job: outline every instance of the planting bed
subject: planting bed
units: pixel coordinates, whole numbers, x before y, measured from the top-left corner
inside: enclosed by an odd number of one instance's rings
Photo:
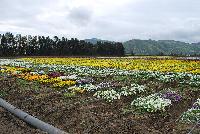
[[[131,59],[108,59],[104,61],[101,59],[62,58],[44,59],[39,58],[33,59],[19,59],[15,60],[11,59],[8,60],[4,59],[0,61],[0,85],[2,88],[0,91],[0,96],[15,106],[48,123],[69,133],[137,133],[141,134],[145,133],[165,133],[184,134],[189,132],[196,133],[200,133],[200,126],[196,125],[200,118],[200,105],[198,100],[200,97],[200,82],[199,61],[182,60],[146,59],[137,60]],[[24,133],[28,131],[32,133],[43,133],[17,119],[1,109],[0,113],[1,119],[1,124],[8,124],[3,122],[8,122],[8,118],[12,117],[11,122],[18,122],[13,124],[13,131]],[[9,132],[9,122],[8,125],[4,125],[3,133]],[[192,129],[193,125],[196,128]]]

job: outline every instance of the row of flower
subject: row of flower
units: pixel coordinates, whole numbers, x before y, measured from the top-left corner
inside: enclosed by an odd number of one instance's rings
[[[165,112],[167,108],[168,110],[173,104],[175,105],[181,101],[182,100],[182,96],[175,92],[168,89],[169,90],[164,90],[158,93],[151,94],[147,96],[145,96],[137,97],[146,92],[146,88],[144,85],[132,84],[128,88],[128,86],[120,88],[121,89],[112,88],[109,84],[111,83],[101,83],[97,85],[87,84],[78,86],[74,86],[69,88],[71,90],[82,90],[90,92],[94,92],[94,96],[100,99],[101,99],[105,100],[109,102],[113,102],[115,100],[121,99],[122,97],[129,96],[135,96],[136,98],[131,102],[131,106],[135,109],[140,111],[141,112],[148,112],[152,113],[159,112]],[[182,114],[180,119],[185,122],[192,123],[197,123],[200,119],[200,99],[199,99],[193,104],[192,108]]]
[[[62,76],[58,73],[52,73],[46,74],[34,72],[31,72],[30,69],[18,67],[17,68],[15,67],[4,66],[0,66],[0,73],[6,73],[12,76],[17,76],[15,77],[19,78],[29,81],[36,81],[40,83],[47,84],[53,84],[53,87],[61,87],[74,85],[76,82],[65,76],[64,77]],[[58,76],[53,76],[56,75]]]
[[[131,70],[127,70],[112,68],[99,68],[86,66],[62,65],[38,64],[17,60],[0,60],[0,65],[5,66],[5,65],[10,66],[13,71],[15,71],[15,67],[19,67],[29,69],[36,74],[47,74],[51,72],[61,72],[69,75],[88,76],[98,76],[96,75],[105,76],[113,75],[117,76],[122,75],[126,76],[125,75],[140,79],[146,79],[153,78],[160,81],[165,82],[170,82],[177,81],[181,84],[185,84],[198,87],[200,86],[200,75],[196,74],[185,73],[181,73],[177,72],[177,73],[170,72],[162,73],[164,72],[154,71],[141,71]]]
[[[77,92],[80,93],[88,92],[93,93],[93,96],[107,101],[112,102],[123,97],[129,96],[133,96],[136,98],[131,102],[131,106],[136,107],[134,108],[143,112],[157,112],[161,111],[164,112],[168,108],[174,103],[178,103],[183,97],[173,91],[169,90],[164,90],[158,93],[153,93],[149,95],[146,94],[148,88],[144,85],[139,85],[135,83],[122,84],[110,82],[95,82],[91,76],[126,76],[138,79],[154,79],[166,83],[175,81],[181,84],[186,84],[191,86],[200,87],[200,75],[196,74],[193,72],[188,73],[180,72],[173,72],[173,69],[168,72],[163,73],[163,70],[158,71],[152,71],[151,69],[147,71],[130,70],[126,70],[127,68],[120,67],[121,64],[124,64],[124,60],[119,64],[114,64],[114,59],[108,59],[105,67],[101,65],[103,61],[100,61],[100,66],[95,65],[101,59],[85,59],[84,58],[82,62],[81,59],[77,58],[64,61],[64,59],[52,59],[56,61],[47,60],[47,58],[43,59],[26,59],[22,60],[8,59],[0,59],[0,73],[4,74],[5,73],[12,76],[29,81],[35,81],[40,83],[52,85],[53,87],[57,87],[61,88],[63,87],[73,94]],[[199,121],[199,116],[200,112],[199,107],[199,99],[191,109],[190,109],[182,115],[182,120],[194,118]],[[188,65],[184,65],[187,66],[194,65],[193,61],[188,61]],[[174,64],[180,61],[174,62],[173,60]],[[192,67],[199,66],[200,65],[196,65]],[[160,59],[158,63],[161,63]],[[155,62],[154,60],[149,62]],[[146,64],[144,62],[144,67]],[[179,66],[182,67],[183,65]]]
[[[22,60],[34,63],[34,64],[38,64],[61,65],[65,65],[84,66],[94,67],[105,68],[114,68],[130,70],[152,71],[167,72],[185,72],[195,74],[199,74],[200,72],[200,61],[185,60],[167,59],[151,59],[153,60],[145,59],[122,59],[118,58],[114,59],[107,59],[89,58],[24,58]]]

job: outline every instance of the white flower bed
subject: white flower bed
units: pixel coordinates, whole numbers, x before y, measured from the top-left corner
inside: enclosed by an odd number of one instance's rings
[[[200,122],[200,99],[196,99],[198,100],[193,104],[192,108],[188,109],[187,111],[182,114],[181,119],[182,121],[190,123],[195,123]]]
[[[91,92],[96,91],[100,88],[92,84],[84,84],[86,85],[82,85],[70,87],[70,89],[73,88],[80,88],[85,90],[89,92]]]
[[[104,99],[109,102],[112,102],[113,100],[120,99],[121,95],[116,91],[112,89],[110,90],[102,91],[98,91],[93,95],[96,96],[98,98]]]
[[[121,90],[120,95],[125,96],[134,95],[139,94],[146,91],[145,88],[145,86],[143,85],[133,84],[132,83],[130,88],[128,87],[122,87]]]
[[[132,101],[131,105],[136,107],[142,111],[149,112],[165,111],[165,108],[171,105],[172,104],[170,99],[165,99],[160,97],[160,95],[156,93],[157,94],[153,94],[146,97],[142,97],[138,98],[133,101]]]

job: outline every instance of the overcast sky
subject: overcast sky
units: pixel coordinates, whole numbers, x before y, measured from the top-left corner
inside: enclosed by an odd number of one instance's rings
[[[124,41],[135,38],[140,39],[153,39],[157,40],[162,39],[167,39],[184,41],[189,42],[200,42],[200,0],[0,0],[0,31],[3,32],[7,31],[25,34],[40,35],[47,35],[54,36],[52,35],[64,36],[68,38],[75,37],[80,39],[91,38],[98,38],[117,41]]]

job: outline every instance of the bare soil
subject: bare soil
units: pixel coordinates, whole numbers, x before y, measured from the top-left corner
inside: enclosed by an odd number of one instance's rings
[[[32,134],[43,134],[45,133],[41,131],[37,129],[36,129],[29,125],[24,122],[13,115],[6,111],[2,108],[0,108],[0,133],[3,134],[26,134],[24,133],[29,134],[27,133]]]
[[[115,101],[112,103],[108,103],[102,100],[98,100],[93,97],[91,93],[78,94],[72,98],[68,98],[64,97],[62,92],[43,85],[40,86],[38,90],[32,88],[30,81],[29,85],[24,88],[16,82],[16,78],[5,78],[0,80],[0,87],[2,87],[0,91],[6,94],[2,97],[13,105],[46,122],[65,131],[70,133],[85,134],[89,133],[93,134],[116,134],[114,133],[133,134],[185,134],[190,131],[194,124],[183,124],[177,121],[181,114],[189,108],[199,96],[200,94],[199,92],[190,92],[186,93],[189,99],[183,100],[179,103],[175,104],[166,111],[169,111],[165,114],[158,113],[152,114],[145,113],[141,114],[135,112],[131,113],[123,113],[123,109],[130,105],[132,98],[124,98],[120,100]],[[21,134],[34,133],[39,134],[43,132],[34,128],[20,120],[6,111],[0,107],[0,133],[5,134]],[[192,133],[199,134],[200,132],[200,126],[197,126]]]

